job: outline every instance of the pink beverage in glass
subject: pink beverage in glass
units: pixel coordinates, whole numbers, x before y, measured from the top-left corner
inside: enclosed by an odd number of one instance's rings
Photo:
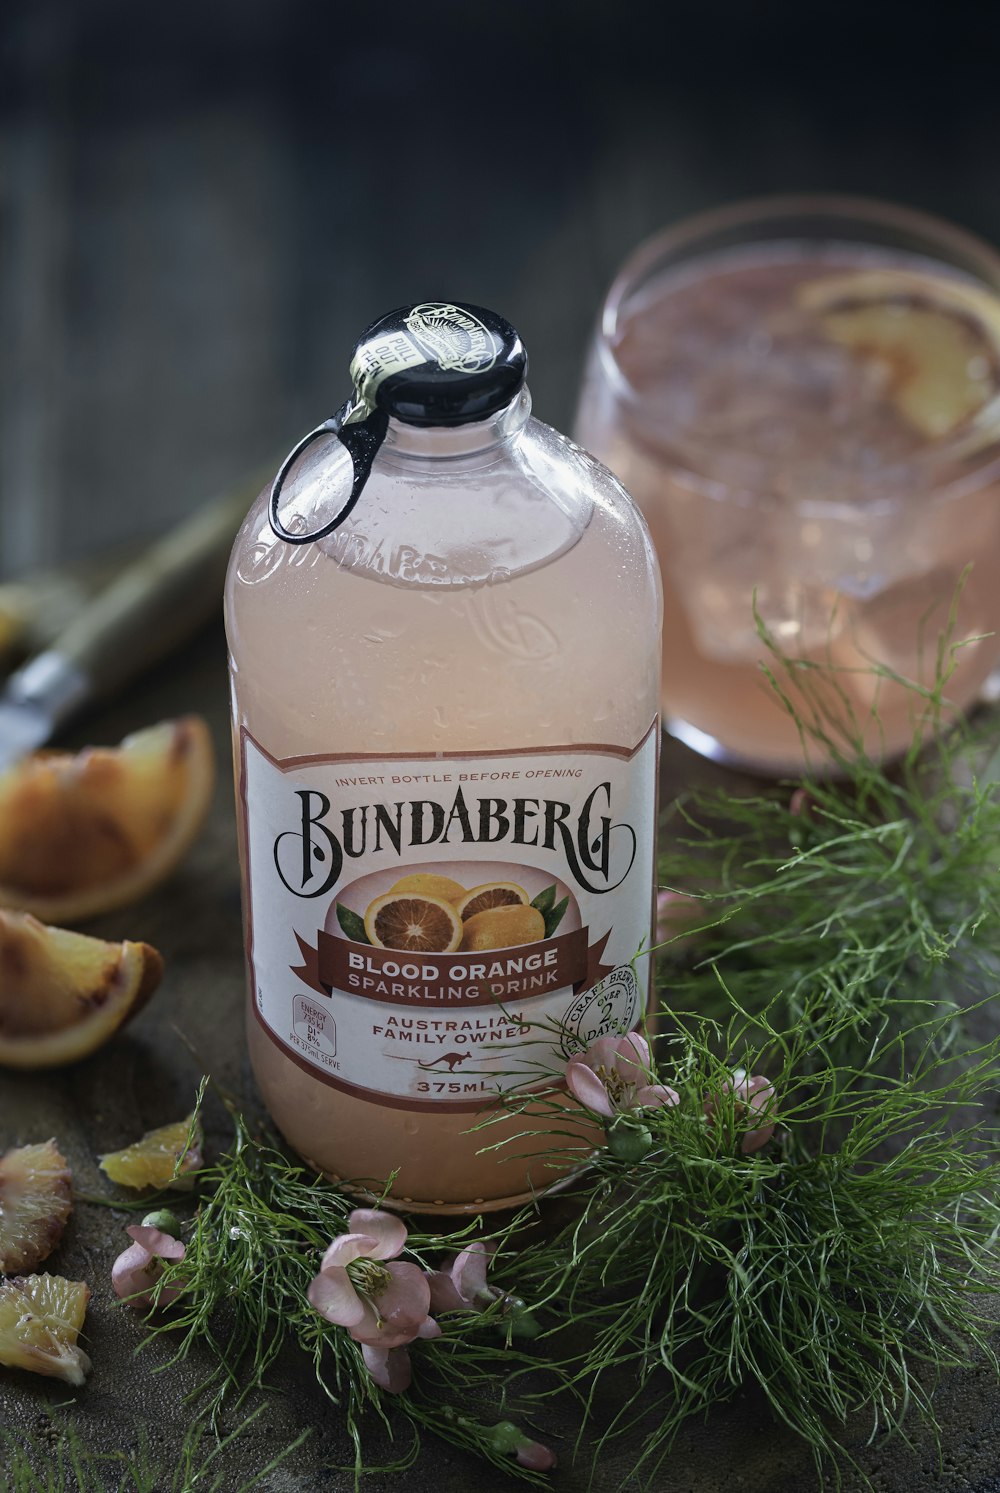
[[[997,660],[1000,599],[1000,262],[990,249],[947,225],[898,209],[840,201],[760,203],[699,219],[647,245],[622,271],[609,296],[584,385],[576,433],[621,478],[645,512],[660,560],[664,593],[663,709],[670,730],[703,753],[766,771],[794,770],[803,760],[798,729],[766,683],[755,611],[783,655],[823,667],[804,676],[825,728],[841,749],[890,756],[909,746],[926,702],[891,675],[931,688],[944,658],[946,711],[971,705]]]
[[[649,959],[631,960],[650,942],[654,879],[661,615],[657,566],[642,517],[614,477],[563,436],[531,417],[524,349],[510,324],[480,307],[432,302],[391,312],[363,334],[352,364],[356,399],[288,466],[283,488],[262,493],[234,546],[226,593],[249,981],[248,1028],[251,1061],[263,1098],[286,1140],[326,1174],[364,1185],[403,1208],[477,1212],[529,1197],[559,1174],[549,1152],[554,1086],[570,1052],[642,1022],[649,989]],[[545,1093],[546,1109],[519,1116],[498,1113],[501,1092],[522,1085]]]

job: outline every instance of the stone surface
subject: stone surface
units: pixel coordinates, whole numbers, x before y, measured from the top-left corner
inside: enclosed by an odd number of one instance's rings
[[[168,974],[158,995],[127,1033],[77,1068],[38,1076],[0,1073],[0,1147],[57,1136],[70,1162],[79,1192],[108,1192],[95,1157],[132,1140],[139,1132],[188,1112],[202,1063],[224,1086],[254,1104],[242,1033],[243,970],[222,635],[214,628],[117,704],[77,728],[74,741],[113,741],[144,723],[194,709],[207,715],[215,735],[221,768],[213,813],[205,833],[170,883],[141,903],[89,925],[102,936],[146,938],[165,954]],[[134,1356],[143,1331],[133,1314],[118,1304],[108,1285],[110,1263],[123,1244],[124,1215],[80,1203],[49,1269],[91,1282],[94,1292],[85,1329],[95,1371],[82,1391],[0,1369],[0,1426],[27,1435],[44,1433],[46,1407],[62,1406],[90,1449],[135,1454],[144,1443],[152,1460],[172,1470],[189,1418],[183,1398],[200,1380],[197,1360],[169,1367],[166,1343]],[[704,1422],[692,1422],[652,1484],[657,1493],[807,1493],[822,1486],[798,1444],[777,1426],[753,1396],[741,1396]],[[867,1427],[856,1428],[856,1458],[879,1493],[999,1493],[1000,1449],[996,1380],[984,1369],[951,1375],[937,1397],[946,1433],[941,1460],[920,1436],[914,1446],[866,1447]],[[286,1358],[260,1418],[213,1469],[223,1469],[222,1493],[233,1493],[308,1425],[315,1429],[308,1442],[260,1485],[271,1493],[348,1493],[354,1478],[343,1469],[350,1451],[336,1412],[315,1388],[304,1365]],[[489,1493],[512,1485],[502,1475],[430,1439],[416,1467],[404,1477],[373,1474],[363,1485],[373,1493],[403,1486],[415,1493]],[[564,1405],[543,1432],[561,1454],[554,1487],[577,1493],[589,1488],[587,1460],[572,1464],[575,1413]],[[671,795],[693,778],[719,775],[675,743],[666,743],[663,792]],[[629,1446],[616,1442],[599,1458],[594,1493],[640,1485],[630,1474]],[[224,1113],[208,1106],[208,1142],[214,1149],[227,1143]],[[843,1493],[861,1493],[862,1475],[846,1470]],[[174,1491],[167,1477],[156,1488]]]

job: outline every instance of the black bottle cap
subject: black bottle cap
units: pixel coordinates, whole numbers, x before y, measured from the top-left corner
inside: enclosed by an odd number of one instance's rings
[[[528,365],[526,352],[516,330],[504,319],[488,309],[466,303],[426,302],[398,308],[371,324],[358,341],[350,369],[357,393],[365,403],[405,423],[419,426],[460,425],[487,418],[513,400],[524,383]]]

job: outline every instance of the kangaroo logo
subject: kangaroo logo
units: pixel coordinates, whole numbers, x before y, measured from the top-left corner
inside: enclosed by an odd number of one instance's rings
[[[448,1064],[449,1072],[454,1072],[456,1067],[468,1059],[470,1053],[453,1053],[443,1054],[429,1063],[421,1062],[417,1065],[424,1069],[432,1069],[436,1064],[444,1062]]]

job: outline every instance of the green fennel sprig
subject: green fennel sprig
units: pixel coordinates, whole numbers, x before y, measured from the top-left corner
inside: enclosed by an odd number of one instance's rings
[[[311,1360],[319,1386],[337,1408],[352,1447],[355,1478],[373,1467],[369,1451],[372,1426],[379,1423],[391,1438],[402,1440],[402,1449],[383,1470],[403,1471],[415,1464],[424,1430],[471,1450],[512,1475],[544,1486],[544,1478],[515,1464],[490,1430],[493,1423],[512,1415],[522,1418],[541,1403],[538,1360],[512,1342],[500,1305],[441,1319],[442,1336],[413,1346],[415,1385],[404,1395],[387,1395],[371,1380],[358,1345],[344,1329],[326,1322],[309,1302],[307,1292],[331,1238],[349,1231],[349,1214],[358,1201],[253,1132],[243,1115],[228,1105],[235,1138],[227,1151],[197,1173],[200,1201],[186,1237],[185,1259],[167,1266],[153,1291],[154,1301],[177,1285],[182,1294],[150,1329],[145,1341],[168,1341],[173,1349],[165,1368],[195,1355],[209,1360],[210,1370],[193,1396],[198,1419],[217,1426],[224,1407],[239,1408],[252,1393],[268,1386],[276,1361],[287,1346],[295,1346]],[[410,1231],[404,1254],[427,1268],[470,1239],[505,1238],[510,1229],[492,1229],[473,1218],[446,1235]]]
[[[991,987],[1000,964],[1000,737],[995,714],[964,721],[947,711],[944,693],[955,652],[939,640],[936,682],[931,690],[909,685],[918,704],[912,746],[900,762],[886,767],[868,754],[845,692],[840,715],[831,710],[828,691],[838,672],[782,657],[776,649],[768,677],[802,732],[834,774],[821,767],[771,791],[695,790],[680,798],[664,819],[660,885],[696,896],[703,914],[694,955],[679,966],[668,945],[660,964],[661,980],[676,1007],[725,1012],[714,968],[724,967],[727,987],[742,1005],[760,1010],[780,991],[790,1021],[801,1018],[816,996],[822,1008],[853,1016],[860,1035],[888,998],[894,1002],[935,1000],[959,1014],[962,1005]],[[937,731],[925,746],[922,733],[931,726]],[[875,669],[900,684],[892,671]]]
[[[904,1434],[908,1414],[934,1430],[933,1390],[942,1373],[979,1355],[997,1367],[985,1294],[1000,1288],[996,1243],[1000,1214],[1000,1132],[983,1124],[984,1097],[993,1095],[1000,1070],[1000,1037],[956,1058],[950,1050],[948,1015],[915,1019],[912,1005],[884,1010],[882,1029],[854,1066],[806,1062],[821,1013],[789,1029],[774,1023],[782,1004],[755,1016],[734,1010],[725,1027],[700,1017],[673,1022],[657,1079],[674,1087],[681,1102],[628,1116],[644,1136],[641,1159],[626,1162],[609,1147],[600,1149],[576,1186],[577,1215],[554,1236],[519,1255],[517,1280],[542,1312],[553,1303],[574,1334],[554,1326],[544,1342],[585,1394],[587,1439],[593,1457],[616,1435],[632,1438],[635,1474],[652,1487],[686,1420],[732,1397],[741,1386],[758,1385],[775,1416],[803,1439],[820,1473],[851,1459],[855,1422],[866,1421],[865,1435]],[[724,1086],[735,1065],[770,1074],[777,1094],[778,1135],[763,1151],[745,1156],[738,1145],[739,1116]],[[626,1398],[602,1391],[623,1371],[631,1388]],[[834,1042],[850,1024],[849,1017],[828,1032]],[[714,1122],[705,1113],[707,1097],[714,1097]]]

